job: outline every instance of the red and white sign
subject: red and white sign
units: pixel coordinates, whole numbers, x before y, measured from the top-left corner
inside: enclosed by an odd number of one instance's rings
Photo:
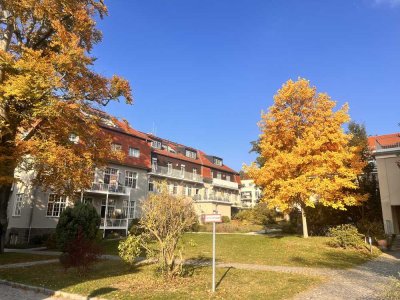
[[[220,223],[222,222],[222,218],[221,214],[204,214],[203,217],[203,222],[206,223]]]

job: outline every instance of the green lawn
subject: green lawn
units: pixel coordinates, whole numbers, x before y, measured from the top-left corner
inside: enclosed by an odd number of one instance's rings
[[[0,278],[4,279],[37,286],[41,286],[56,290],[62,290],[87,296],[115,299],[205,299],[213,298],[210,293],[211,281],[211,269],[207,267],[193,269],[191,276],[176,279],[170,283],[155,275],[155,266],[142,266],[132,270],[121,262],[115,261],[103,261],[98,264],[85,276],[78,275],[75,270],[65,271],[59,264],[43,265],[20,269],[0,270]],[[233,269],[217,269],[217,281],[218,285],[215,299],[286,299],[308,288],[321,282],[319,278],[300,275],[260,271],[249,271]]]
[[[36,255],[21,253],[11,253],[7,252],[7,253],[0,254],[0,265],[10,264],[17,263],[27,262],[52,259],[58,258],[54,256],[40,255]]]
[[[328,238],[324,237],[311,237],[307,239],[295,236],[287,236],[273,237],[258,235],[221,234],[216,236],[217,261],[272,265],[297,266],[338,268],[349,268],[367,261],[372,258],[366,248],[364,251],[357,250],[333,248],[327,245]],[[184,253],[186,258],[211,258],[212,254],[212,234],[190,233],[184,235]],[[373,257],[380,255],[380,250],[375,249]],[[190,246],[194,242],[197,246]]]
[[[379,255],[380,251],[375,248],[372,257],[367,250],[357,250],[333,248],[327,245],[329,238],[323,237],[311,237],[307,239],[295,236],[284,236],[274,237],[259,235],[220,234],[216,236],[217,248],[217,260],[224,262],[234,262],[256,264],[317,267],[342,268],[349,268],[367,261],[370,259]],[[211,258],[212,235],[207,233],[186,233],[183,239],[185,258]],[[107,254],[111,254],[118,255],[117,247],[119,241],[102,241]],[[195,246],[191,246],[194,242]]]

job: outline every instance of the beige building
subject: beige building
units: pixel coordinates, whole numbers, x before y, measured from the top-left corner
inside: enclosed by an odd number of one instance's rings
[[[386,234],[400,234],[400,152],[400,133],[387,135],[370,137],[369,140],[370,148],[372,148],[376,162],[381,200],[383,220]]]

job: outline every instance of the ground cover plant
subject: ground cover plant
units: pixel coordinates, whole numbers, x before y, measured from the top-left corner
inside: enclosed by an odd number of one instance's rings
[[[157,265],[140,266],[132,270],[128,265],[118,261],[102,261],[91,270],[83,276],[79,276],[75,269],[71,269],[65,272],[61,266],[57,264],[44,265],[25,268],[23,273],[20,269],[0,270],[0,278],[32,285],[45,287],[55,290],[61,290],[86,296],[113,299],[208,299],[212,296],[210,292],[211,284],[211,267],[200,267],[190,269],[190,276],[182,277],[177,277],[172,280],[167,281],[161,276],[157,276],[155,272]],[[217,282],[217,290],[214,298],[221,299],[259,299],[260,295],[267,299],[287,299],[302,291],[320,283],[321,279],[314,277],[284,273],[260,271],[249,271],[230,268],[217,268],[216,278]]]

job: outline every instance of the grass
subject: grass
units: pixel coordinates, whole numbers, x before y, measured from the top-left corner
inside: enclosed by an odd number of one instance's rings
[[[217,260],[225,262],[232,262],[258,264],[292,266],[318,267],[341,268],[349,268],[359,264],[363,263],[380,254],[379,250],[375,249],[374,254],[371,256],[366,249],[362,251],[357,250],[334,248],[327,245],[328,238],[324,237],[311,237],[307,239],[295,236],[282,236],[274,237],[258,235],[245,235],[225,234],[216,236]],[[211,258],[212,250],[212,238],[211,234],[198,234],[185,234],[184,239],[185,248],[184,252],[186,258]],[[195,246],[189,246],[194,242]]]
[[[286,299],[321,282],[319,278],[300,275],[260,271],[249,271],[233,269],[217,269],[216,281],[218,285],[216,294],[211,296],[210,290],[211,280],[211,268],[205,267],[192,269],[191,276],[176,279],[171,282],[167,282],[155,274],[155,267],[151,265],[138,267],[132,270],[121,262],[115,261],[102,261],[84,276],[80,276],[73,270],[64,271],[59,264],[43,265],[20,269],[0,270],[0,278],[17,282],[80,294],[85,296],[115,299],[230,299],[259,299],[262,294],[262,299]]]
[[[58,257],[53,256],[41,255],[35,255],[23,253],[15,253],[5,252],[7,253],[0,254],[0,265],[28,262],[44,260],[53,259]]]
[[[220,234],[216,238],[217,261],[224,262],[290,266],[319,267],[335,268],[339,269],[350,268],[363,263],[379,255],[380,251],[375,247],[372,256],[367,249],[359,250],[333,248],[327,245],[329,238],[325,237],[311,237],[307,239],[296,236],[278,236],[274,237],[265,235]],[[212,235],[208,233],[188,233],[183,236],[184,257],[188,259],[200,258],[203,259],[211,259],[212,255]],[[111,254],[118,255],[117,247],[119,241],[103,241],[103,245],[107,254]]]

